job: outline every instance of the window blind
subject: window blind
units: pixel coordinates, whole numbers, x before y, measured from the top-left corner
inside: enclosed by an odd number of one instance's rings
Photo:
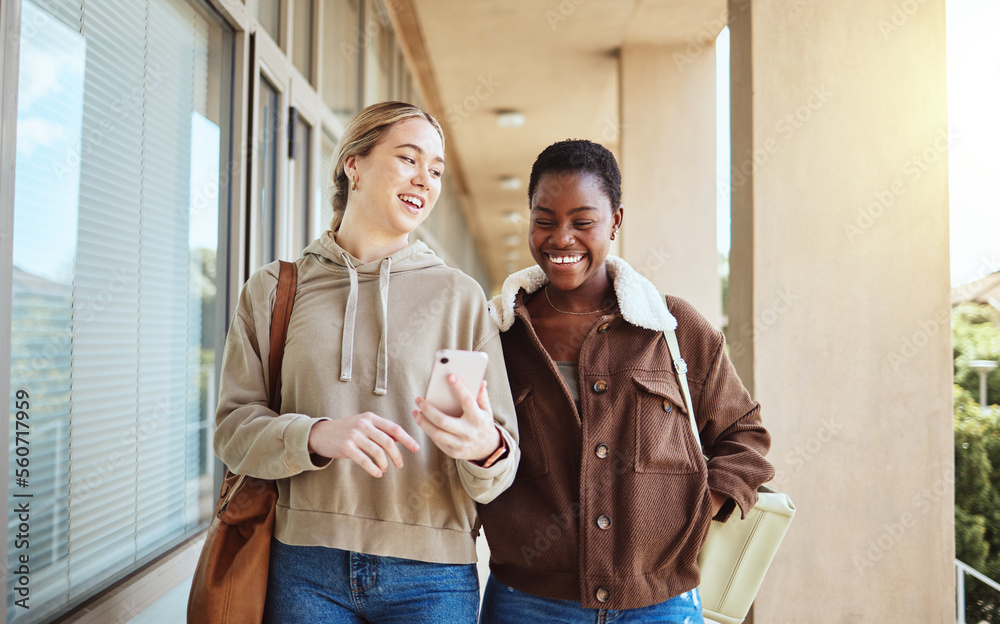
[[[199,524],[199,494],[210,481],[201,433],[210,408],[204,359],[214,360],[214,337],[206,336],[205,258],[216,253],[215,242],[196,241],[191,181],[206,159],[193,148],[197,124],[205,132],[208,95],[210,30],[219,27],[182,0],[24,0],[22,27],[34,20],[47,25],[21,44],[15,208],[11,388],[31,393],[31,480],[21,491],[33,493],[32,538],[29,548],[17,548],[9,524],[8,556],[31,555],[31,609],[9,608],[9,622],[38,622],[105,584],[147,556],[171,544]],[[40,82],[37,67],[51,67],[58,74]],[[218,222],[218,205],[198,208]],[[8,604],[12,604],[14,578],[7,579]],[[212,169],[219,169],[217,145]],[[12,426],[11,457],[16,451]]]

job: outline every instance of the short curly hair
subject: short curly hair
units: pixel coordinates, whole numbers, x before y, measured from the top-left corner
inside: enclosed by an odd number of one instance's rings
[[[529,205],[540,180],[546,174],[587,173],[594,175],[600,180],[602,188],[609,200],[613,212],[621,203],[621,174],[616,160],[613,155],[607,148],[588,140],[573,140],[558,141],[544,149],[538,156],[532,167],[528,188]]]

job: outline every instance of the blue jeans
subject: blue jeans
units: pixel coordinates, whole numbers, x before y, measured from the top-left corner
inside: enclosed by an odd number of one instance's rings
[[[603,624],[607,623],[626,624],[703,624],[700,599],[696,589],[674,597],[664,602],[646,607],[619,610],[584,608],[577,602],[537,597],[506,586],[491,575],[487,583],[479,624],[525,624],[542,622],[556,624]]]
[[[475,564],[438,564],[384,556],[377,556],[318,546],[291,546],[272,539],[264,624],[405,624],[436,623],[474,624],[477,620],[479,601],[479,582]]]

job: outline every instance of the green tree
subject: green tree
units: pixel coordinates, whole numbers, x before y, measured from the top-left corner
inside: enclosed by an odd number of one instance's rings
[[[980,376],[967,365],[972,360],[1000,360],[1000,317],[994,307],[970,302],[961,304],[954,309],[952,315],[953,354],[955,365],[954,427],[955,471],[955,533],[957,558],[993,579],[1000,579],[1000,410],[995,406],[1000,399],[1000,372],[994,372],[988,377],[987,398],[992,407],[984,412],[979,406]],[[1000,624],[1000,594],[973,578],[966,577],[967,621]]]
[[[980,379],[979,374],[969,368],[968,363],[972,360],[987,360],[1000,361],[1000,315],[996,309],[988,305],[970,302],[957,305],[952,312],[953,355],[955,363],[955,383],[968,391],[977,402],[979,398]],[[995,371],[989,375],[987,395],[989,403],[995,405],[1000,401],[1000,371]]]
[[[966,390],[956,384],[955,389],[954,439],[955,459],[955,521],[956,557],[991,578],[1000,578],[1000,492],[997,487],[1000,476],[1000,411],[993,409],[983,412],[978,403]],[[972,578],[966,577],[966,593],[967,621],[972,622],[986,621],[992,624],[1000,624],[1000,594]]]

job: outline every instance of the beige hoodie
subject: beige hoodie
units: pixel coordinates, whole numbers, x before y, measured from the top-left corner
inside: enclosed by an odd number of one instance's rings
[[[448,267],[425,245],[418,241],[386,258],[364,264],[343,250],[328,231],[308,246],[297,263],[298,282],[281,372],[282,414],[267,409],[269,326],[277,282],[278,262],[255,271],[243,289],[226,341],[214,443],[216,453],[235,473],[278,480],[279,495],[274,534],[279,541],[293,545],[318,545],[373,554],[444,563],[475,563],[475,537],[480,529],[474,501],[488,503],[511,484],[518,465],[517,432],[497,324],[489,317],[486,298],[478,284],[462,272]],[[435,352],[442,347],[485,351],[490,359],[486,376],[493,413],[511,453],[488,469],[444,455],[410,417],[414,398],[425,393]],[[367,410],[400,424],[421,445],[418,454],[401,448],[405,465],[401,470],[391,466],[381,478],[372,477],[352,461],[311,456],[306,446],[311,427],[321,420],[353,415]]]

